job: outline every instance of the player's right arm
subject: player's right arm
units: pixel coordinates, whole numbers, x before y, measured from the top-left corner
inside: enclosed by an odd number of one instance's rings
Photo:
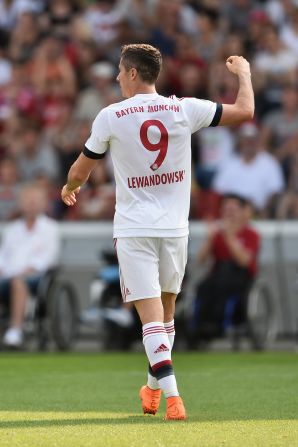
[[[219,123],[221,126],[238,124],[252,119],[254,114],[254,94],[251,81],[251,75],[249,62],[241,56],[231,56],[226,60],[226,65],[229,71],[237,76],[239,81],[239,88],[236,100],[234,104],[222,104],[222,114]]]
[[[103,157],[109,145],[110,132],[108,122],[107,113],[107,109],[103,109],[97,116],[93,123],[91,134],[85,145],[84,150],[70,168],[67,179],[67,183],[63,187],[61,193],[61,198],[66,205],[71,206],[76,203],[76,196],[79,192],[82,185],[87,182],[89,176],[99,159]]]
[[[77,159],[73,164],[70,169],[67,178],[67,183],[63,187],[61,193],[61,197],[63,201],[66,205],[71,206],[76,203],[76,196],[79,192],[82,185],[87,182],[88,179],[91,172],[95,166],[98,160],[96,159],[87,157],[84,153],[81,153]]]

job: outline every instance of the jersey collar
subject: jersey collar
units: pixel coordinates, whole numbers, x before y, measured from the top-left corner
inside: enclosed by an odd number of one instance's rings
[[[137,94],[132,97],[134,98],[147,98],[149,99],[154,98],[159,96],[159,95],[156,91],[155,93],[151,93],[145,94],[146,93],[141,94]]]

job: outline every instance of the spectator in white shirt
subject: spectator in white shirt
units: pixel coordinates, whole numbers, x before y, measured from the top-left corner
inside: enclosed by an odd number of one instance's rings
[[[43,214],[47,203],[47,197],[42,189],[37,189],[33,183],[24,187],[20,194],[20,206],[23,217],[9,224],[4,234],[0,252],[0,300],[10,300],[10,321],[8,330],[4,333],[3,344],[12,347],[20,347],[23,342],[23,336],[22,329],[28,297],[32,294],[36,294],[39,282],[46,271],[57,263],[59,248],[58,226],[56,222]]]
[[[278,162],[273,156],[259,148],[258,137],[259,135],[257,127],[252,123],[246,123],[239,129],[239,155],[234,158],[220,169],[214,180],[213,189],[220,194],[233,193],[243,196],[250,200],[260,215],[265,217],[274,196],[284,190],[284,183],[282,170]]]
[[[213,179],[216,174],[225,164],[229,162],[234,153],[234,149],[235,143],[233,134],[229,128],[219,126],[215,128],[205,128],[196,133],[197,140],[199,148],[199,159],[196,168],[196,175],[200,188],[205,189],[209,189]]]

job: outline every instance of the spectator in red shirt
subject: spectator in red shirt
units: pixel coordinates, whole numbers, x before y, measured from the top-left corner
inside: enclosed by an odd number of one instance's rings
[[[224,329],[223,323],[226,303],[233,296],[236,300],[233,324],[241,324],[245,322],[246,314],[246,297],[258,270],[257,262],[260,244],[260,236],[249,224],[252,212],[252,208],[249,202],[243,197],[233,194],[228,194],[224,196],[221,213],[221,220],[209,227],[208,236],[200,250],[198,256],[199,263],[203,263],[211,258],[212,266],[204,280],[198,284],[193,316],[190,325],[190,334],[195,339],[201,335],[208,336],[221,335]]]

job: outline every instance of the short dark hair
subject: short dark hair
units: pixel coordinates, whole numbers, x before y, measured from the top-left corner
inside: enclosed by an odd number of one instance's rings
[[[132,68],[136,69],[141,79],[145,82],[149,84],[154,84],[157,79],[161,69],[162,63],[162,57],[160,51],[156,48],[150,45],[146,44],[131,44],[122,46],[121,51],[121,62],[124,66],[127,71]]]

